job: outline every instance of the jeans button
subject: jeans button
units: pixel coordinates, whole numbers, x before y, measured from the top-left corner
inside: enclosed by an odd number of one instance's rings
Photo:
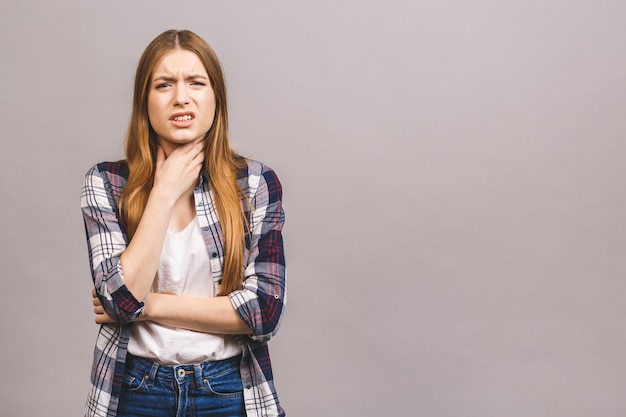
[[[184,369],[180,369],[176,372],[178,372],[178,376],[179,378],[183,378],[185,375],[185,371]]]

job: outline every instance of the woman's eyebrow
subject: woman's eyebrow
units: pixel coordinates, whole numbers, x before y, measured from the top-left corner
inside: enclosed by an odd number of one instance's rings
[[[153,80],[153,82],[160,81],[164,81],[171,82],[176,81],[177,78],[173,76],[164,74],[162,75],[157,75]],[[186,80],[193,79],[203,79],[207,80],[209,79],[206,75],[200,74],[191,74],[186,76],[185,77]]]

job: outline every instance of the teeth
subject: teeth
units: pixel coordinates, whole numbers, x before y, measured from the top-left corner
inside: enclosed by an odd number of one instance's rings
[[[173,119],[176,121],[188,121],[192,119],[191,115],[185,115],[183,116],[178,116]]]

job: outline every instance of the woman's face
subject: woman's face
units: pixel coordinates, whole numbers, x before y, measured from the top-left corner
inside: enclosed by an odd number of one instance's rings
[[[150,124],[158,136],[159,143],[168,154],[179,145],[192,141],[205,135],[212,126],[215,114],[215,96],[206,70],[197,55],[190,51],[182,49],[175,49],[166,53],[158,62],[149,86],[148,101],[148,113]]]

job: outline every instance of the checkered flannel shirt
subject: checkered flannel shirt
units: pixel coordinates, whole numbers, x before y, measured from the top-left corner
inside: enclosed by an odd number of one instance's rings
[[[275,391],[267,342],[278,330],[286,301],[285,268],[282,234],[284,219],[281,184],[273,171],[259,162],[248,159],[247,166],[238,173],[238,183],[249,202],[245,213],[249,222],[244,255],[245,270],[242,289],[229,294],[233,306],[253,332],[252,336],[239,336],[243,351],[240,370],[244,389],[244,401],[248,417],[284,416]],[[97,338],[91,375],[91,385],[86,406],[85,416],[112,417],[116,415],[132,320],[142,313],[144,301],[135,299],[125,285],[119,258],[129,242],[119,215],[118,202],[128,176],[128,165],[123,161],[98,163],[87,173],[81,195],[81,205],[85,226],[93,281],[105,312],[119,323],[101,325]],[[211,271],[217,293],[221,281],[223,258],[223,241],[213,195],[208,186],[208,177],[204,172],[194,193],[197,216],[211,261]]]

